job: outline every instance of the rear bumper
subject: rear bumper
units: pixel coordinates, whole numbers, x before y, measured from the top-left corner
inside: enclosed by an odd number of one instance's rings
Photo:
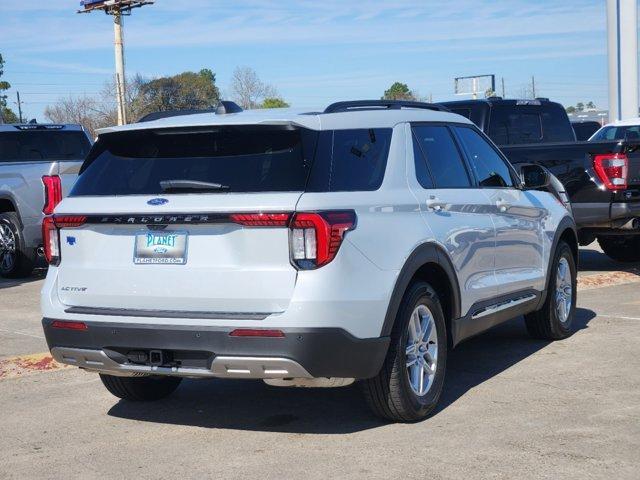
[[[624,226],[632,219],[640,217],[640,202],[617,202],[609,203],[602,202],[598,203],[576,203],[572,204],[572,208],[575,220],[579,229],[584,230],[595,230],[599,229],[612,230],[632,230],[625,233],[634,234],[634,230]]]
[[[88,330],[78,331],[51,327],[53,320],[45,317],[42,321],[47,342],[55,359],[60,362],[91,370],[118,375],[147,374],[174,375],[188,377],[250,378],[304,378],[333,377],[362,379],[375,376],[382,366],[389,344],[389,338],[359,339],[339,328],[281,329],[286,336],[279,338],[253,337],[229,337],[230,328],[196,326],[180,326],[87,322]],[[132,362],[127,356],[128,352],[147,352],[159,349],[168,360],[165,364],[152,366],[144,362]]]

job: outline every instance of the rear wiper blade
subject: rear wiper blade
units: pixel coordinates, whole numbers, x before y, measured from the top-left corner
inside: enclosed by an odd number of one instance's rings
[[[175,179],[173,180],[166,180],[160,181],[160,185],[163,191],[197,190],[200,191],[212,191],[225,190],[229,188],[229,186],[218,183],[191,180]]]

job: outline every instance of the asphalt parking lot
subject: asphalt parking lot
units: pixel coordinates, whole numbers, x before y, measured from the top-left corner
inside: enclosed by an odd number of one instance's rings
[[[436,414],[426,421],[409,425],[384,424],[371,416],[355,387],[336,389],[281,389],[250,381],[185,381],[171,398],[151,404],[132,404],[116,400],[103,388],[97,376],[71,368],[60,368],[48,361],[40,324],[38,294],[43,280],[37,277],[26,282],[0,281],[0,478],[84,478],[108,474],[112,478],[372,478],[581,478],[639,479],[640,472],[640,269],[614,263],[592,246],[582,249],[576,333],[563,342],[551,343],[529,339],[520,319],[505,324],[467,342],[451,353],[442,403]]]

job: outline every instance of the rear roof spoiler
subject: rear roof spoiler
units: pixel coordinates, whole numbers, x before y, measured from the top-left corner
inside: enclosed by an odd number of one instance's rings
[[[243,112],[242,108],[234,102],[230,101],[220,101],[215,109],[196,109],[172,110],[153,112],[141,117],[137,122],[147,122],[172,117],[196,114],[211,113],[218,115]]]

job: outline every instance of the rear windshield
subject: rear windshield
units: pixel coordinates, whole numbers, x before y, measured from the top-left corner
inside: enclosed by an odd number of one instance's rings
[[[619,140],[636,140],[640,139],[640,126],[610,126],[608,127],[604,127],[594,134],[590,139],[590,141]]]
[[[0,132],[0,163],[7,162],[69,160],[83,160],[88,153],[91,146],[90,142],[85,133],[81,131],[37,130],[39,131],[18,131]]]
[[[304,191],[308,183],[313,191],[359,190],[377,189],[382,182],[392,129],[327,131],[319,132],[301,128],[262,126],[226,126],[196,129],[166,129],[111,133],[102,135],[92,150],[70,195],[83,196],[133,195],[208,192],[212,193]]]

